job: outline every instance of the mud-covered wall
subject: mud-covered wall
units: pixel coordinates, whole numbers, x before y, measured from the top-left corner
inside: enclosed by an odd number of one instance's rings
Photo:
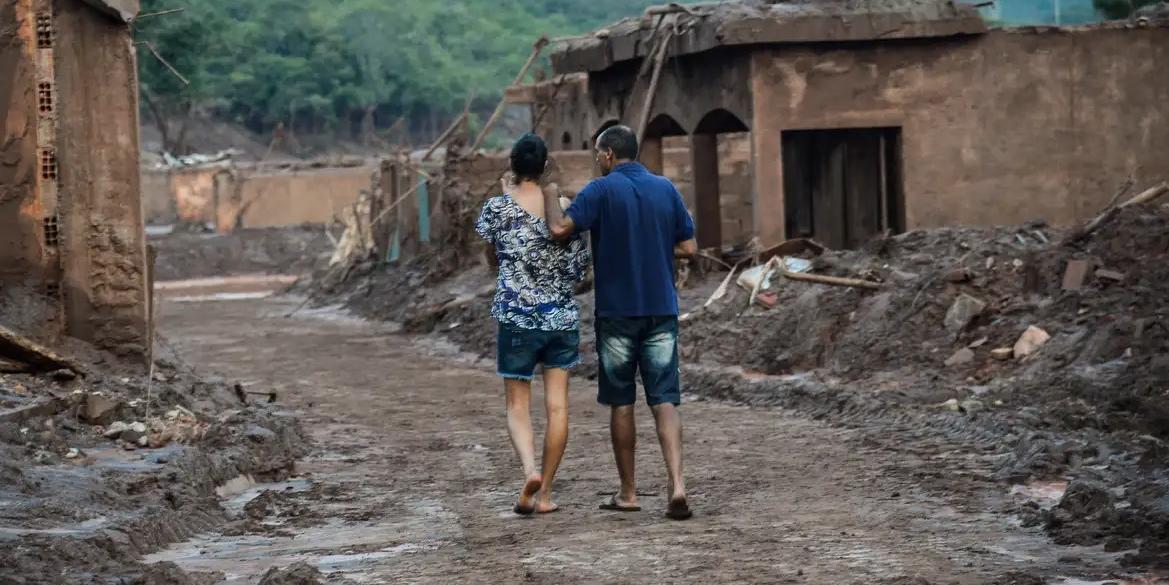
[[[369,188],[374,166],[365,166],[278,174],[237,176],[236,192],[226,196],[219,194],[218,213],[218,225],[221,232],[231,228],[238,214],[241,227],[269,227],[304,224],[326,224],[339,217],[342,209],[353,205],[361,191]]]
[[[904,183],[908,228],[963,224],[1011,224],[1040,218],[1061,225],[1090,217],[1106,205],[1124,179],[1131,175],[1140,186],[1169,177],[1169,76],[1164,73],[1169,57],[1169,28],[1108,28],[992,32],[986,36],[934,41],[906,41],[859,45],[760,49],[753,55],[754,143],[757,232],[770,242],[783,237],[783,202],[780,136],[783,130],[800,129],[901,126],[902,130]]]
[[[35,64],[30,43],[33,21],[26,2],[15,0],[0,0],[0,287],[22,285],[40,280],[43,256],[39,223],[42,214],[36,188],[37,156],[37,114]]]
[[[149,170],[143,169],[140,176],[144,217],[145,224],[153,225],[162,225],[175,223],[178,219],[178,212],[176,199],[172,194],[171,190],[170,173],[164,170]]]
[[[145,242],[140,194],[137,80],[135,52],[129,26],[74,0],[54,0],[55,52],[58,105],[58,154],[66,317],[70,334],[125,356],[143,356],[148,352],[148,299]]]

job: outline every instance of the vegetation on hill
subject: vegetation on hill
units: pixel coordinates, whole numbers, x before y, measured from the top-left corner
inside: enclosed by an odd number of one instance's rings
[[[582,33],[623,16],[639,13],[651,0],[305,0],[202,0],[182,6],[182,12],[144,18],[135,25],[137,39],[143,43],[139,62],[144,116],[160,128],[167,150],[184,151],[181,125],[173,122],[199,110],[266,135],[279,125],[304,134],[331,133],[341,138],[369,139],[402,117],[409,122],[406,130],[431,132],[462,109],[467,95],[474,92],[479,108],[491,108],[529,54],[532,43],[541,35],[557,36]],[[142,0],[142,13],[149,14],[177,8],[173,0]]]

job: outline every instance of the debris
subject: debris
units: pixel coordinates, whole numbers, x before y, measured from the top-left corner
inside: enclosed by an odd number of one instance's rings
[[[81,457],[81,451],[77,448],[70,448],[64,457],[67,459],[75,459]]]
[[[1064,275],[1062,287],[1065,291],[1081,290],[1086,280],[1092,266],[1090,262],[1086,260],[1068,260]]]
[[[113,421],[125,406],[122,401],[106,397],[96,393],[91,393],[86,397],[86,401],[81,414],[81,418],[90,424],[95,425],[107,425]]]
[[[950,358],[946,360],[945,365],[948,367],[970,364],[975,360],[975,355],[974,351],[968,348],[963,348],[954,353]]]
[[[484,125],[468,150],[473,153],[478,150],[483,143],[487,136],[503,114],[508,102],[505,98],[502,98],[492,114]],[[550,43],[550,39],[546,36],[541,36],[534,45],[531,53],[527,61],[511,84],[512,86],[518,85],[522,82],[533,65],[545,47]]]
[[[64,410],[68,405],[67,401],[55,398],[40,401],[33,404],[2,411],[0,411],[0,424],[20,424],[30,419],[43,416],[52,416]]]
[[[991,357],[996,360],[1001,361],[1006,361],[1011,359],[1014,354],[1014,349],[1009,347],[1004,348],[997,348],[991,351]]]
[[[984,345],[989,342],[989,338],[984,337],[973,342],[967,346],[971,349],[976,349]]]
[[[1047,332],[1040,328],[1035,326],[1030,326],[1021,336],[1013,348],[1013,356],[1017,359],[1025,357],[1034,353],[1048,341],[1050,340],[1050,336]]]
[[[944,324],[947,329],[953,332],[958,332],[963,330],[986,309],[986,303],[970,295],[963,293],[953,303],[947,313],[944,320]]]
[[[318,585],[323,582],[323,576],[317,568],[303,561],[292,565],[284,569],[272,568],[261,578],[260,585]]]
[[[990,270],[994,268],[996,263],[996,258],[993,256],[987,258],[986,263],[986,270]]]
[[[779,303],[778,295],[773,292],[763,292],[756,295],[755,299],[757,304],[769,309],[775,307]]]
[[[784,242],[761,251],[759,255],[762,258],[769,258],[777,256],[785,257],[798,255],[804,253],[809,253],[816,256],[822,255],[828,248],[812,239],[804,238],[785,240]]]
[[[875,281],[810,274],[787,271],[783,271],[783,276],[788,279],[821,284],[877,290],[881,289],[881,284]]]
[[[5,327],[0,326],[0,354],[12,360],[25,363],[35,368],[46,371],[68,369],[83,375],[86,371],[81,365],[72,360],[61,356],[33,341],[20,335]]]
[[[1107,280],[1117,282],[1124,282],[1127,276],[1123,273],[1111,270],[1103,269],[1096,270],[1096,278],[1103,280]]]
[[[122,433],[127,431],[130,427],[127,423],[120,421],[115,421],[108,426],[103,433],[103,436],[110,439],[116,439],[120,437]]]
[[[945,280],[951,283],[959,283],[968,282],[971,277],[970,272],[963,268],[959,268],[952,271],[946,275]]]
[[[959,405],[959,410],[964,413],[971,414],[985,409],[985,405],[981,401],[974,399],[966,399],[968,400],[961,401]]]
[[[1163,182],[1147,190],[1127,201],[1119,205],[1115,203],[1126,194],[1133,184],[1129,180],[1114,197],[1111,205],[1095,218],[1068,236],[1064,241],[1064,245],[1072,244],[1088,237],[1113,218],[1123,209],[1130,206],[1152,202],[1169,191],[1169,182]]]
[[[959,412],[961,409],[959,402],[955,397],[946,401],[940,405],[941,407],[949,410],[955,412]]]

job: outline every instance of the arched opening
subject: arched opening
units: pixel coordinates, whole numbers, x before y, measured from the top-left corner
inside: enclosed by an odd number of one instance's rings
[[[686,131],[674,118],[666,114],[659,114],[647,124],[644,137],[640,146],[640,160],[652,173],[663,174],[665,170],[665,138],[686,136]]]
[[[698,124],[694,131],[694,134],[716,134],[749,132],[749,127],[732,113],[725,109],[719,108],[707,113]]]
[[[659,114],[647,125],[645,135],[647,137],[654,137],[658,138],[674,136],[685,136],[687,133],[683,127],[673,118],[666,114]]]
[[[743,121],[727,110],[719,108],[709,112],[699,121],[691,138],[691,166],[693,174],[694,201],[699,245],[705,248],[747,242],[754,231],[754,216],[750,170],[751,143],[749,129]]]

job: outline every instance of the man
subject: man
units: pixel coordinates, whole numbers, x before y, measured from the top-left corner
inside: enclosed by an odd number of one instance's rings
[[[690,257],[697,253],[693,222],[675,186],[669,180],[653,174],[637,161],[638,141],[634,131],[625,126],[613,126],[599,136],[594,149],[603,175],[584,188],[566,212],[561,210],[556,189],[545,189],[545,215],[552,238],[565,239],[579,232],[591,231],[594,258],[597,348],[600,365],[598,402],[611,407],[611,434],[621,485],[619,493],[600,507],[605,510],[640,511],[635,484],[635,376],[639,370],[646,399],[653,413],[669,476],[667,516],[681,521],[690,517],[682,468],[682,426],[677,408],[680,402],[678,350],[678,307],[674,279],[674,257]]]

